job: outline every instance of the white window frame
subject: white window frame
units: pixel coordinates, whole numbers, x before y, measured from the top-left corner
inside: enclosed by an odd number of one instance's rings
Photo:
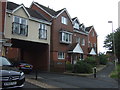
[[[60,36],[61,40],[60,38],[60,42],[65,43],[69,43],[67,44],[72,43],[72,34],[68,32],[63,32],[65,31],[59,33],[62,34]]]
[[[92,33],[92,37],[96,36],[95,35],[94,30]]]
[[[26,36],[28,32],[27,24],[27,19],[23,18],[18,16],[13,16],[13,24],[14,22],[17,26],[18,23],[18,30],[14,30],[15,28],[15,26],[13,26],[13,32],[14,34],[25,35]],[[24,34],[20,32],[22,32],[21,26],[25,26],[27,29],[27,30],[24,31]],[[15,18],[17,17],[19,20],[19,22],[15,22]],[[25,20],[25,23],[22,23],[22,20]]]
[[[97,46],[95,42],[94,45],[95,49]]]
[[[85,46],[85,40],[86,39],[82,38],[82,46]]]
[[[80,37],[76,37],[76,43],[80,43]]]
[[[46,24],[40,23],[39,26],[39,38],[42,39],[47,39],[47,33]]]
[[[66,17],[62,16],[61,19],[61,23],[67,25],[68,22]]]
[[[58,59],[62,59],[61,60],[65,59],[65,53],[63,52],[58,52]]]
[[[75,29],[79,29],[79,24],[75,22],[74,27]]]

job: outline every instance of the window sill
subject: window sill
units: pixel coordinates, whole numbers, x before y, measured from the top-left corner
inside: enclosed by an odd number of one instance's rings
[[[71,44],[71,42],[66,42],[60,41],[60,43],[65,44]]]

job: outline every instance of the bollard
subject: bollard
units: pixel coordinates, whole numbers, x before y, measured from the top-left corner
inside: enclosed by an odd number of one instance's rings
[[[38,75],[37,70],[36,68],[35,74],[36,78],[35,78],[37,81],[37,73]]]
[[[95,79],[96,77],[96,71],[97,71],[95,66],[93,70],[94,76]]]

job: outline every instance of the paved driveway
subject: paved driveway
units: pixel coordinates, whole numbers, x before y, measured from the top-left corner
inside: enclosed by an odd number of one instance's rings
[[[93,78],[92,76],[90,77],[86,77],[74,76],[61,74],[49,73],[38,73],[38,79],[37,81],[41,82],[43,86],[45,84],[57,87],[58,88],[118,88],[118,82],[113,79],[109,78],[108,79],[108,75],[114,67],[113,64],[109,63],[108,67],[106,68],[102,71],[97,73],[97,78]],[[32,75],[27,75],[27,76],[30,80],[32,77],[32,80],[35,79],[35,74],[30,74]]]

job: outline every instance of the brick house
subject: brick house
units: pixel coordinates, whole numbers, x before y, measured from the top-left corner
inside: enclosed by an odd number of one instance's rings
[[[71,51],[73,52],[72,55],[73,57],[72,58],[75,63],[76,63],[76,60],[82,60],[86,58],[88,54],[88,33],[86,33],[84,24],[82,23],[83,24],[80,23],[78,18],[76,17],[72,19],[73,23],[74,30],[72,31],[74,31],[73,36],[73,43],[72,47],[73,49],[78,48],[76,52],[73,50]]]
[[[22,3],[21,5],[13,3],[14,2],[7,2],[5,18],[4,31],[4,37],[7,41],[3,44],[3,46],[5,49],[5,57],[6,55],[9,59],[20,60],[24,60],[33,65],[35,70],[36,68],[43,71],[49,71],[50,67],[50,52],[49,54],[50,48],[50,26],[51,24],[48,19],[45,18],[42,14],[35,10],[28,8],[26,8]],[[11,44],[11,47],[8,47],[8,44]]]
[[[65,8],[58,11],[54,11],[54,10],[39,4],[37,2],[33,2],[30,7],[33,9],[37,10],[45,16],[50,20],[51,20],[52,23],[51,28],[51,44],[50,53],[51,67],[51,71],[64,71],[65,69],[65,63],[68,59],[69,57],[68,52],[69,48],[72,43],[73,36],[72,38],[73,33],[73,29],[72,20],[68,12]]]
[[[53,10],[48,7],[46,7],[36,2],[32,2],[31,6],[29,7],[31,8],[38,11],[44,15],[46,17],[52,22],[51,29],[51,45],[50,52],[51,70],[56,71],[64,71],[65,67],[65,65],[64,65],[66,61],[70,61],[72,64],[76,63],[76,60],[80,60],[84,59],[88,56],[89,52],[88,47],[88,41],[90,41],[88,37],[92,36],[91,35],[91,29],[89,32],[88,30],[83,23],[81,24],[78,19],[79,18],[73,18],[72,20],[69,14],[65,8],[58,11]],[[96,43],[98,42],[94,42],[92,43]]]
[[[90,56],[93,55],[97,55],[97,34],[93,26],[88,26],[90,27],[86,27],[86,31],[88,34],[88,52]]]
[[[6,17],[6,21],[5,28],[4,33],[5,31],[5,37],[7,40],[6,44],[7,48],[5,49],[5,53],[7,57],[12,58],[16,58],[17,60],[24,59],[22,60],[27,60],[27,62],[31,63],[37,68],[39,68],[39,70],[49,71],[57,71],[61,72],[65,71],[65,65],[66,61],[69,61],[73,64],[75,64],[77,60],[82,60],[89,56],[93,55],[97,55],[97,34],[93,26],[87,27],[82,23],[80,23],[77,17],[76,17],[72,19],[69,14],[67,10],[67,9],[64,8],[60,10],[56,11],[47,7],[44,6],[36,2],[32,2],[30,8],[26,8],[23,4],[19,5],[11,2],[8,2],[7,6]],[[27,28],[24,30],[20,30],[18,31],[14,30],[17,26],[15,18],[19,18],[20,22],[17,23],[21,25],[22,18],[24,22],[25,20],[24,26]],[[13,45],[10,47],[7,46],[9,43]],[[41,32],[41,29],[46,30]],[[20,29],[19,25],[18,26]]]

